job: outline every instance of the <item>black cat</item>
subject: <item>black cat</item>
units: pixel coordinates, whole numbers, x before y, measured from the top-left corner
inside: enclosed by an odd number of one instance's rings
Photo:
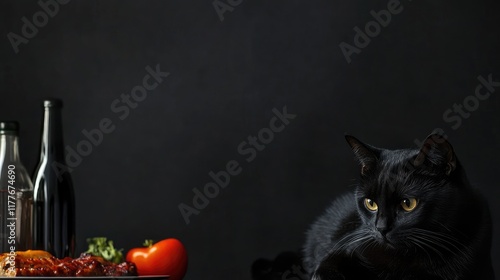
[[[492,225],[488,206],[485,200],[470,186],[463,169],[448,141],[439,135],[433,134],[427,138],[420,150],[389,150],[376,148],[365,144],[351,136],[345,136],[360,163],[361,169],[361,179],[354,192],[338,198],[312,226],[307,235],[307,240],[304,249],[304,265],[311,275],[313,280],[324,280],[343,279],[347,280],[370,279],[404,280],[408,279],[473,280],[489,280],[494,279],[490,253]]]

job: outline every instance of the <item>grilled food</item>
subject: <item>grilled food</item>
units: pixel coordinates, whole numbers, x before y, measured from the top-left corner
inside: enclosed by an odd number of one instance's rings
[[[137,272],[135,264],[130,262],[125,262],[118,264],[107,261],[100,257],[93,256],[89,254],[83,254],[79,257],[74,259],[70,258],[59,259],[53,256],[49,253],[45,251],[35,250],[28,250],[28,251],[12,253],[5,253],[0,255],[0,276],[92,276],[137,276]]]

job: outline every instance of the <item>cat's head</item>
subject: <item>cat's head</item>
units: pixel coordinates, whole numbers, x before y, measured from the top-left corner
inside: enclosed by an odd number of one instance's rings
[[[350,135],[345,137],[360,163],[360,182],[356,189],[355,195],[359,214],[365,229],[379,244],[394,248],[403,247],[409,244],[416,246],[426,246],[421,244],[429,241],[416,240],[409,242],[412,238],[433,238],[446,231],[446,225],[450,223],[450,219],[455,219],[460,202],[461,189],[464,188],[465,180],[462,168],[459,163],[452,147],[446,139],[439,135],[434,134],[427,137],[422,146],[418,149],[387,150],[378,148],[365,144]],[[433,235],[433,237],[425,237],[425,235]]]

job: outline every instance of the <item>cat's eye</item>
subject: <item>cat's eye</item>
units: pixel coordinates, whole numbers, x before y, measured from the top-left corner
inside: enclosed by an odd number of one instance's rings
[[[406,198],[401,201],[401,205],[404,211],[409,212],[413,211],[416,207],[418,203],[417,199],[413,198]]]
[[[365,197],[364,203],[366,208],[371,211],[376,211],[378,210],[378,206],[373,200],[366,198]]]

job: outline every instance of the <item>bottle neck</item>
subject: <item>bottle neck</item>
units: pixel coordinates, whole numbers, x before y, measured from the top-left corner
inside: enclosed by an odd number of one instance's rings
[[[20,162],[18,138],[18,136],[14,134],[1,134],[0,137],[0,160],[2,159],[8,162]]]
[[[42,134],[41,151],[41,158],[51,158],[56,160],[64,158],[64,150],[63,141],[62,126],[61,107],[44,107],[44,117]]]

